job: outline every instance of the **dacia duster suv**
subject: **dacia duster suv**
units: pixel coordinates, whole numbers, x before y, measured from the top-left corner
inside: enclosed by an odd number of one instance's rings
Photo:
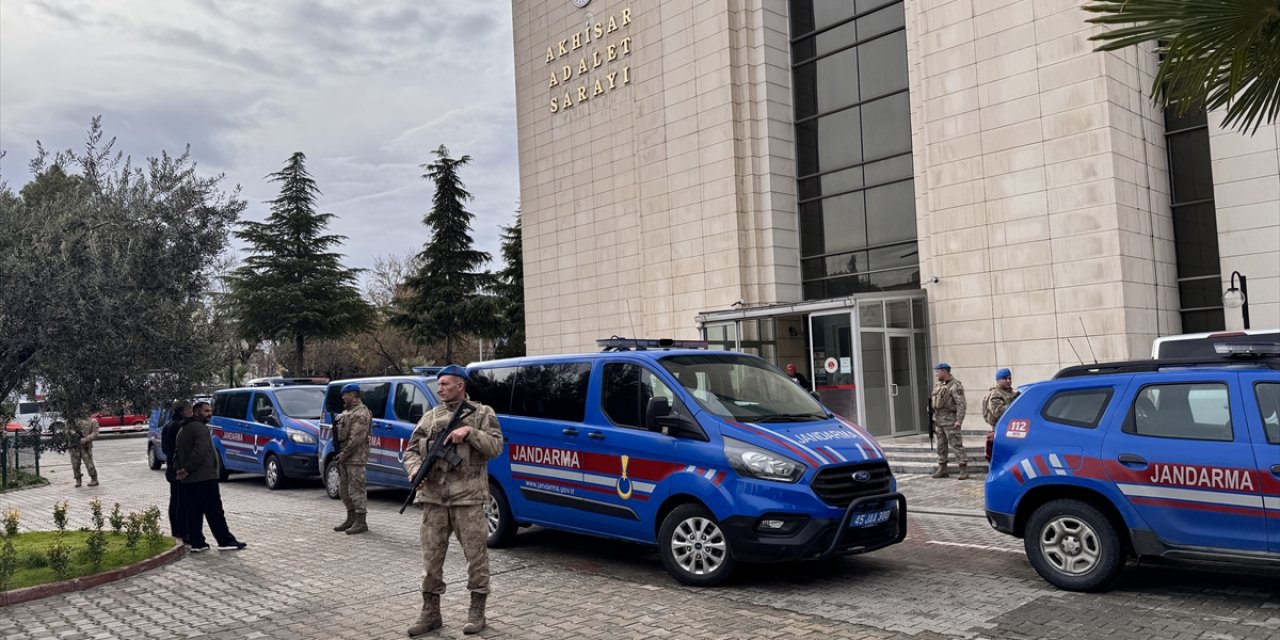
[[[1049,381],[1028,385],[996,426],[986,490],[986,516],[994,529],[1023,538],[1029,562],[1045,580],[1067,591],[1103,590],[1118,576],[1129,556],[1254,562],[1280,565],[1280,344],[1222,344],[1216,357],[1085,365],[1064,369]]]

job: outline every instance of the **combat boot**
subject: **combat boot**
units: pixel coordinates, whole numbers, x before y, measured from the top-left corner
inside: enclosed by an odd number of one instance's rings
[[[334,527],[333,530],[336,532],[340,532],[345,531],[352,527],[355,522],[355,514],[354,510],[347,510],[346,519],[341,524]]]
[[[485,610],[487,594],[472,592],[470,607],[468,614],[468,621],[463,628],[464,634],[476,634],[485,628]]]
[[[408,635],[412,637],[424,634],[442,627],[442,619],[440,611],[440,598],[438,594],[423,592],[423,603],[422,610],[418,619],[408,630]]]
[[[967,470],[967,465],[961,464],[959,467],[959,473],[957,477],[958,480],[966,480],[970,477]]]
[[[947,468],[948,464],[944,462],[939,464],[937,469],[935,471],[930,477],[935,479],[948,477],[949,475]]]
[[[75,488],[79,488],[82,486],[82,482],[81,478],[76,478],[75,481]]]
[[[98,480],[97,480],[96,476],[93,476],[87,486],[92,487],[98,486],[99,484]]]
[[[355,512],[355,522],[345,533],[349,535],[363,533],[369,530],[366,519],[367,517],[367,512]]]

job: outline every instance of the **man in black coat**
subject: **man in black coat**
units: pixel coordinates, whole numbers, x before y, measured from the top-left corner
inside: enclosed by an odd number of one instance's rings
[[[161,448],[166,460],[165,476],[169,484],[169,496],[168,517],[170,522],[172,536],[186,541],[186,526],[184,516],[181,510],[180,491],[180,483],[176,477],[177,466],[174,459],[177,434],[183,423],[191,418],[192,406],[190,400],[183,400],[176,403],[173,407],[171,416],[161,429]]]
[[[203,525],[206,520],[220,550],[232,551],[246,548],[246,544],[237,540],[228,529],[220,496],[217,453],[213,445],[207,424],[212,416],[211,406],[206,402],[198,402],[193,407],[193,417],[186,420],[178,431],[175,446],[175,477],[181,484],[182,490],[180,500],[185,515],[187,540],[192,553],[199,553],[210,549],[203,535]]]

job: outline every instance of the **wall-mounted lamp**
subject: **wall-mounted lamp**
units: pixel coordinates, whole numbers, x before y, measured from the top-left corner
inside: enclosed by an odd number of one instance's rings
[[[1246,276],[1234,270],[1231,275],[1230,287],[1224,293],[1222,297],[1224,306],[1228,308],[1240,308],[1244,329],[1250,329],[1250,322],[1248,308],[1247,281]],[[1235,285],[1237,276],[1239,280],[1239,289]]]

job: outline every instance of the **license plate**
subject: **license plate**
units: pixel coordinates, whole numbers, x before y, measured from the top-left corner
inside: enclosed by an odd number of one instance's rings
[[[891,519],[893,511],[891,508],[886,510],[876,511],[857,514],[851,518],[850,527],[855,528],[869,527],[885,523]]]

